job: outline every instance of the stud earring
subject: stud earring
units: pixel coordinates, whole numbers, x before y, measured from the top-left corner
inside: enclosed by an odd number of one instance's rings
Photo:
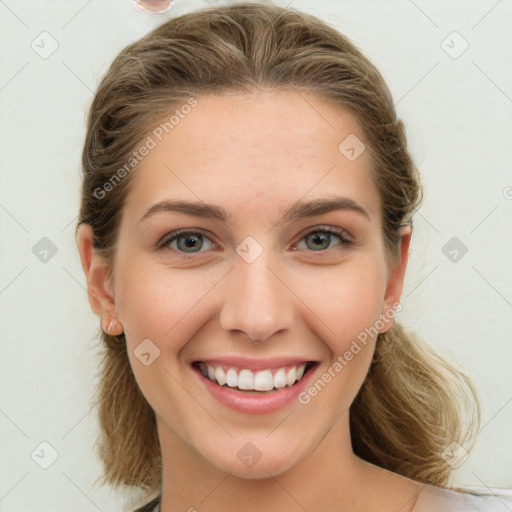
[[[106,313],[101,323],[104,326],[103,331],[112,336],[117,336],[123,333],[123,327],[121,323],[114,317],[107,313]]]

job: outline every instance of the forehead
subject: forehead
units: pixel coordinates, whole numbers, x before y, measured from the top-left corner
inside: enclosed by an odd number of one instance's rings
[[[371,163],[368,151],[364,151],[355,159],[347,157],[345,140],[358,152],[362,149],[363,133],[356,118],[349,112],[339,106],[302,91],[259,92],[254,94],[201,95],[196,97],[197,104],[192,108],[184,110],[169,123],[172,113],[154,122],[154,127],[147,131],[153,146],[136,167],[127,204],[139,214],[156,202],[179,197],[221,204],[229,203],[234,210],[247,209],[258,204],[268,209],[274,203],[278,209],[304,196],[319,197],[334,193],[349,196],[361,203],[372,215],[379,216],[378,195],[371,176]],[[257,198],[264,198],[271,202],[256,202]]]

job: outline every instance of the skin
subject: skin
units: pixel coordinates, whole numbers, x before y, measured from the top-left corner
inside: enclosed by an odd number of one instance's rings
[[[396,265],[388,266],[384,249],[380,199],[372,180],[370,155],[366,150],[352,163],[337,148],[350,133],[364,140],[358,121],[347,111],[310,94],[283,91],[197,97],[198,105],[138,165],[123,211],[113,270],[113,279],[109,279],[108,265],[91,247],[91,229],[84,225],[76,235],[92,307],[99,316],[116,316],[125,332],[130,360],[137,382],[156,415],[163,460],[162,512],[232,510],[257,511],[412,510],[419,484],[360,460],[350,448],[349,408],[367,373],[375,346],[375,336],[307,405],[295,402],[277,412],[255,415],[234,411],[216,402],[200,381],[189,363],[227,354],[259,358],[300,356],[319,362],[313,382],[331,367],[361,333],[400,300],[408,257],[411,232],[404,227]],[[282,212],[296,201],[328,197],[333,194],[348,197],[364,208],[369,218],[350,210],[338,210],[290,222],[282,222]],[[223,206],[232,216],[225,222],[173,212],[160,212],[140,221],[149,208],[167,199],[181,199]],[[176,241],[162,250],[155,249],[164,236],[180,228],[201,229],[209,233],[198,253],[180,253]],[[345,246],[335,234],[321,251],[306,236],[324,225],[345,229],[356,244]],[[253,263],[247,263],[235,250],[248,235],[254,238],[264,251]],[[133,352],[144,339],[150,339],[161,353],[150,366],[143,365]],[[250,468],[243,464],[236,453],[249,441],[261,452],[261,459]],[[390,329],[393,319],[386,320],[379,332]]]

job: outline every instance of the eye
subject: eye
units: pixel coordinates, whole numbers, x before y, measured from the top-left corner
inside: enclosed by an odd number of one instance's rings
[[[200,231],[182,229],[171,233],[157,246],[159,250],[169,249],[181,254],[191,254],[203,252],[220,247]],[[310,250],[314,252],[321,252],[338,246],[350,246],[354,244],[353,240],[349,238],[345,230],[332,226],[322,226],[311,231],[300,240],[294,250]]]
[[[179,230],[169,234],[171,235],[158,245],[158,249],[170,249],[177,252],[192,253],[205,252],[201,249],[208,250],[218,246],[202,233],[198,231],[183,230]]]
[[[303,249],[305,244],[305,249],[309,249],[315,252],[320,252],[332,248],[331,242],[337,239],[339,242],[334,246],[338,245],[349,246],[353,244],[353,240],[351,240],[343,229],[332,226],[327,226],[325,227],[317,228],[311,231],[305,236],[301,240],[297,245],[297,249]],[[299,247],[303,240],[305,241],[302,247]]]

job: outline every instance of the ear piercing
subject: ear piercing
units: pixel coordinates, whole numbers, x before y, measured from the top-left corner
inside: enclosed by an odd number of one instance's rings
[[[121,323],[114,317],[107,313],[106,312],[104,319],[102,319],[102,323],[104,327],[103,331],[112,336],[116,336],[123,333],[123,327]]]

